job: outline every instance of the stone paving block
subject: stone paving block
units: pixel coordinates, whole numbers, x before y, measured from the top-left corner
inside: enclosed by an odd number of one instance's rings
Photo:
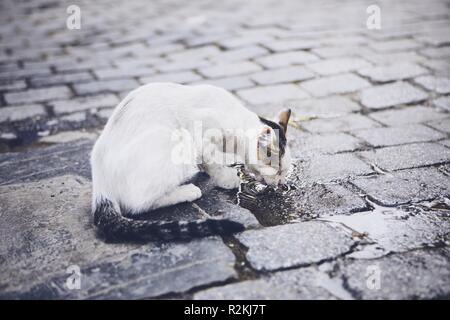
[[[313,78],[314,74],[306,68],[299,66],[292,66],[294,67],[289,67],[271,70],[267,70],[255,73],[249,77],[258,84],[263,85],[267,85],[286,82],[295,82],[307,79]]]
[[[334,118],[330,118],[316,119],[308,121],[302,122],[300,124],[303,128],[313,133],[340,132],[345,132],[380,127],[380,125],[374,121],[365,116],[358,114],[350,114],[343,116]]]
[[[450,78],[446,77],[425,76],[421,76],[414,79],[414,81],[423,87],[431,91],[433,91],[441,94],[445,94],[450,93]]]
[[[186,61],[184,60],[178,61],[166,61],[165,63],[161,63],[157,65],[155,65],[155,68],[159,71],[163,73],[168,72],[178,72],[197,69],[199,68],[208,67],[212,65],[212,63],[208,61],[204,60],[190,60]]]
[[[0,80],[0,91],[17,90],[26,88],[26,84],[24,80]]]
[[[361,109],[359,105],[351,100],[345,97],[339,96],[331,96],[331,97],[315,99],[311,99],[296,101],[289,101],[289,107],[293,111],[292,119],[299,119],[309,117],[333,117],[340,116],[357,111]]]
[[[375,53],[371,52],[364,55],[364,59],[377,65],[391,65],[395,61],[415,63],[419,62],[422,63],[425,61],[424,57],[419,55],[416,52],[412,51],[410,52],[405,52],[383,53]]]
[[[218,86],[231,91],[247,88],[255,86],[254,82],[253,82],[246,76],[238,76],[236,77],[228,77],[215,79],[211,79],[203,80],[193,83],[194,84],[208,84]]]
[[[340,152],[352,151],[362,147],[363,145],[362,141],[354,137],[344,133],[309,134],[296,134],[298,130],[294,129],[288,131],[288,145],[290,146],[291,156],[295,158],[299,157],[301,158],[306,156],[320,153],[323,154],[332,154]]]
[[[54,114],[61,114],[75,112],[85,110],[98,108],[111,107],[116,106],[120,102],[117,96],[113,94],[98,94],[100,95],[95,95],[77,98],[69,100],[64,100],[51,102],[50,104],[53,108]]]
[[[205,46],[197,48],[193,48],[180,52],[172,53],[166,56],[170,59],[173,60],[183,61],[200,59],[210,57],[217,55],[221,51],[215,46],[211,45],[209,46]]]
[[[261,279],[245,281],[224,286],[205,290],[195,294],[193,299],[200,300],[287,300],[299,299],[303,300],[316,299],[336,299],[336,296],[332,295],[327,289],[326,282],[327,276],[313,267],[307,267],[296,270],[282,271]]]
[[[279,52],[295,50],[301,50],[315,48],[320,46],[320,41],[316,40],[294,39],[281,39],[283,40],[267,41],[262,44],[267,47],[271,50],[275,52]]]
[[[428,96],[424,91],[413,86],[405,82],[397,82],[395,83],[382,85],[362,90],[360,96],[361,103],[368,108],[373,109],[381,109],[403,104],[418,102],[425,100]]]
[[[366,159],[369,163],[373,163],[382,169],[391,171],[393,170],[404,169],[443,163],[447,162],[450,157],[450,150],[436,143],[417,143],[413,144],[389,147],[367,151],[357,153]]]
[[[291,174],[298,174],[300,178],[300,181],[309,182],[325,182],[342,180],[346,179],[350,179],[356,176],[365,175],[372,173],[372,169],[365,163],[354,155],[347,153],[342,154],[328,155],[318,155],[310,157],[301,161],[297,162]]]
[[[360,58],[333,58],[335,59],[330,59],[313,63],[307,64],[307,67],[311,69],[317,73],[321,75],[330,75],[352,71],[371,66],[371,64],[364,60]]]
[[[119,79],[117,80],[107,80],[77,84],[74,85],[75,92],[79,95],[83,95],[99,93],[106,92],[120,92],[122,91],[136,89],[139,85],[138,81],[131,79]]]
[[[252,104],[279,103],[290,100],[301,99],[308,98],[309,96],[306,92],[302,90],[297,86],[293,84],[278,84],[280,85],[260,86],[254,88],[238,90],[237,95],[246,101]]]
[[[444,299],[450,295],[450,283],[448,280],[450,276],[450,271],[448,259],[448,254],[442,249],[425,249],[393,255],[374,260],[352,260],[345,264],[343,270],[343,274],[347,281],[348,288],[360,299],[390,299],[394,300],[415,299]],[[367,270],[376,266],[380,272],[380,290],[370,290],[367,286]]]
[[[445,96],[438,98],[433,101],[434,105],[442,109],[444,109],[450,111],[450,96]]]
[[[311,52],[323,58],[335,58],[347,56],[359,56],[364,58],[368,55],[374,53],[369,48],[361,46],[323,46],[316,48],[312,49]]]
[[[36,104],[28,104],[30,105],[16,106],[8,107],[4,107],[0,109],[0,123],[8,121],[18,121],[32,118],[40,116],[45,116],[47,113],[45,109],[42,105]]]
[[[218,64],[237,61],[241,61],[251,59],[262,56],[268,53],[268,50],[259,46],[248,46],[250,47],[245,47],[237,49],[232,50],[224,51],[210,58],[211,61]]]
[[[358,76],[353,74],[344,74],[332,76],[316,79],[309,80],[302,82],[301,87],[312,94],[312,95],[320,97],[334,94],[338,94],[349,93],[370,86],[370,83]]]
[[[408,143],[433,141],[445,138],[446,136],[421,124],[413,124],[399,127],[377,128],[357,131],[352,134],[368,142],[371,145],[375,147],[398,145]]]
[[[185,71],[183,72],[178,72],[158,74],[151,76],[147,77],[143,77],[139,79],[142,84],[144,84],[152,82],[165,82],[188,83],[198,81],[204,78],[201,77],[201,76],[191,71]]]
[[[266,228],[259,230],[252,230],[246,231],[238,235],[237,238],[243,245],[247,247],[246,257],[252,267],[258,270],[269,271],[276,270],[298,266],[303,266],[333,258],[348,252],[354,243],[349,234],[344,230],[333,225],[317,221],[311,221]]]
[[[446,118],[446,119],[435,121],[429,122],[428,125],[434,128],[443,132],[450,133],[450,118]]]
[[[121,78],[144,77],[146,77],[154,74],[155,72],[154,68],[140,66],[139,68],[133,67],[135,68],[111,68],[95,70],[94,73],[96,77],[100,80],[108,79]]]
[[[361,75],[369,78],[373,81],[380,82],[387,82],[397,80],[401,80],[410,78],[418,76],[423,74],[427,74],[428,72],[426,69],[416,64],[409,62],[404,62],[402,63],[397,63],[390,65],[379,66],[361,69],[357,71]]]
[[[69,88],[65,86],[54,86],[54,87],[35,89],[31,89],[26,91],[6,93],[4,96],[7,103],[11,104],[32,103],[46,101],[56,99],[66,99],[71,96],[71,92]]]
[[[401,40],[379,41],[375,43],[373,42],[369,44],[370,47],[379,52],[385,53],[386,52],[404,51],[408,51],[420,48],[423,46],[421,44],[413,40],[409,39],[399,39]]]
[[[25,69],[15,70],[0,72],[0,81],[7,80],[16,80],[30,77],[35,76],[45,75],[49,75],[51,74],[51,70],[47,67],[48,68],[39,68]]]
[[[198,69],[198,72],[204,76],[210,78],[215,78],[229,76],[233,76],[251,73],[257,71],[261,70],[261,67],[249,61],[244,62],[226,63],[209,67],[203,68]]]
[[[448,46],[444,47],[434,48],[429,48],[422,50],[421,49],[421,54],[431,58],[446,58],[450,57],[450,47]]]
[[[79,72],[77,73],[73,73],[61,74],[45,76],[32,77],[30,80],[30,84],[33,86],[38,87],[46,86],[55,85],[66,83],[75,83],[89,81],[94,79],[89,73],[85,72]]]
[[[93,146],[92,142],[86,141],[80,141],[72,144],[63,144],[17,153],[4,153],[0,155],[0,169],[2,173],[0,177],[0,185],[24,182],[30,182],[53,177],[65,174],[79,175],[85,178],[90,178],[90,170],[89,153]]]
[[[413,106],[400,109],[391,110],[387,110],[370,114],[370,117],[384,124],[391,126],[399,126],[407,124],[418,123],[424,123],[428,121],[437,120],[442,119],[445,115],[432,108],[423,106]]]
[[[365,192],[373,199],[379,203],[388,206],[392,206],[402,204],[427,200],[431,200],[440,196],[448,196],[450,193],[450,178],[446,176],[434,168],[420,168],[418,169],[404,170],[387,174],[353,180],[352,183]]]
[[[278,53],[268,55],[260,58],[255,59],[255,62],[262,65],[267,68],[271,69],[274,68],[284,67],[292,65],[302,64],[319,60],[317,56],[305,51],[292,51],[288,52]]]
[[[2,264],[0,280],[3,289],[0,295],[4,298],[52,299],[73,298],[79,299],[92,298],[114,299],[154,297],[173,292],[183,292],[195,287],[227,280],[237,276],[233,267],[235,260],[234,256],[219,238],[208,238],[184,244],[155,245],[117,244],[106,243],[97,236],[90,217],[90,185],[85,179],[66,175],[33,183],[1,187],[0,204],[4,222],[1,226],[1,246],[2,256],[8,263]],[[67,275],[66,270],[71,265],[79,265],[82,276],[80,290],[69,290],[66,286]],[[17,203],[21,206],[20,214],[17,213]]]

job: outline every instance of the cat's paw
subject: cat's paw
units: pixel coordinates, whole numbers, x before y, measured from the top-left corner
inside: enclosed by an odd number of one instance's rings
[[[183,195],[185,199],[185,201],[190,202],[194,201],[198,199],[202,196],[202,192],[200,188],[199,188],[193,184],[188,184],[183,186]]]

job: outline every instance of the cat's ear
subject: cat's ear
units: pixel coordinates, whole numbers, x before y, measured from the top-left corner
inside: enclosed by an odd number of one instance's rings
[[[286,133],[288,125],[289,120],[291,115],[291,109],[285,109],[281,111],[278,116],[278,121],[279,125],[283,128],[284,132]]]

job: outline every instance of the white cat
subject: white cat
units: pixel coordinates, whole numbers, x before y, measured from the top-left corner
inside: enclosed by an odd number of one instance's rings
[[[281,111],[277,123],[259,117],[244,107],[238,99],[224,89],[208,85],[187,86],[170,83],[151,83],[132,91],[116,108],[94,146],[91,157],[93,188],[93,209],[95,223],[109,238],[158,239],[165,240],[207,236],[213,234],[226,234],[243,230],[243,226],[234,221],[211,219],[188,222],[163,221],[159,222],[130,219],[122,214],[132,215],[184,202],[191,202],[201,197],[201,190],[193,184],[185,183],[201,170],[205,171],[218,187],[229,189],[237,188],[239,183],[236,170],[226,164],[211,160],[231,155],[235,162],[243,162],[247,170],[255,174],[258,179],[268,184],[283,183],[291,161],[285,135],[291,110]],[[180,148],[180,144],[193,154],[195,161],[181,163],[174,158],[174,151]],[[197,136],[195,125],[201,124],[200,139],[182,139],[174,133],[182,132]],[[208,130],[221,134],[221,138],[205,135]],[[228,148],[231,141],[236,141],[237,147]],[[281,161],[272,161],[274,155]],[[258,134],[247,135],[252,130]]]

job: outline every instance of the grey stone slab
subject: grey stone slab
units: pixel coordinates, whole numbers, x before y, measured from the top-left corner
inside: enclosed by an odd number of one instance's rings
[[[28,184],[1,186],[0,203],[3,220],[1,227],[1,271],[0,281],[2,288],[0,295],[4,298],[29,299],[65,299],[69,298],[84,299],[102,299],[147,298],[175,292],[183,292],[195,287],[227,280],[237,276],[233,267],[235,260],[234,256],[219,238],[207,238],[186,243],[159,245],[151,245],[107,243],[97,237],[90,216],[90,185],[86,179],[67,175]],[[66,283],[69,276],[67,267],[77,265],[81,272],[80,290],[70,290]],[[21,205],[21,211],[17,211],[17,204]]]
[[[0,170],[2,173],[0,176],[0,185],[22,182],[36,181],[65,174],[69,174],[78,175],[86,178],[90,178],[90,174],[89,153],[92,147],[92,142],[86,141],[79,141],[79,142],[68,144],[62,144],[45,148],[41,148],[24,152],[12,153],[5,153],[0,155]]]
[[[338,75],[309,80],[302,82],[301,87],[313,95],[318,97],[331,95],[336,94],[341,94],[353,92],[361,89],[370,86],[370,83],[364,79],[356,75],[352,74],[341,74],[343,75]]]
[[[31,89],[26,91],[6,93],[4,96],[7,103],[12,104],[34,103],[57,99],[65,99],[69,98],[72,94],[69,88],[65,86],[54,86],[54,87],[35,89]]]
[[[319,60],[319,58],[313,54],[305,51],[292,51],[288,52],[278,53],[268,55],[254,60],[260,64],[269,69],[289,66],[290,65],[296,65]]]
[[[342,269],[348,286],[359,299],[437,299],[448,298],[450,291],[450,273],[448,253],[444,249],[432,250],[419,250],[406,253],[397,254],[379,259],[367,261],[363,260],[349,261]],[[370,289],[367,285],[368,279],[368,271],[375,269],[379,271],[380,286],[379,290]]]
[[[32,77],[30,80],[30,84],[33,86],[38,87],[61,84],[66,83],[75,83],[88,81],[93,80],[92,75],[87,72],[80,72],[76,73],[70,73],[53,75],[43,76]]]
[[[238,240],[247,248],[246,257],[252,267],[258,270],[275,270],[297,266],[307,265],[334,258],[348,252],[354,243],[349,234],[343,229],[333,225],[317,221],[311,221],[272,227],[259,230],[250,230],[242,233],[237,236]]]
[[[291,115],[292,119],[298,119],[310,117],[333,117],[340,116],[357,111],[361,109],[359,105],[346,97],[338,96],[333,96],[329,97],[316,99],[309,99],[297,101],[289,101],[289,106],[294,114]]]
[[[421,168],[417,169],[404,170],[387,174],[353,180],[352,183],[365,192],[373,199],[379,203],[387,206],[391,206],[413,202],[417,202],[427,200],[431,200],[440,196],[448,196],[450,193],[450,178],[446,176],[434,168]]]
[[[254,82],[253,82],[246,76],[238,76],[236,77],[228,77],[215,79],[211,79],[203,80],[193,83],[194,84],[208,84],[218,86],[231,91],[247,88],[255,86]]]
[[[357,130],[372,128],[376,128],[382,126],[365,116],[358,114],[350,114],[344,116],[333,118],[314,119],[309,121],[301,122],[300,125],[304,128],[310,132],[315,133],[338,132],[347,132]]]
[[[259,86],[253,88],[238,90],[237,95],[249,103],[257,105],[260,104],[272,103],[276,104],[283,103],[284,101],[300,99],[308,98],[310,96],[308,94],[297,86],[293,84],[281,84],[277,85]]]
[[[309,134],[296,134],[298,130],[294,129],[288,131],[288,145],[290,146],[291,156],[294,158],[303,158],[310,155],[321,154],[332,154],[340,152],[351,151],[361,148],[363,145],[362,141],[354,137],[344,133]]]
[[[396,145],[408,143],[433,141],[445,138],[445,135],[432,129],[420,124],[413,124],[399,127],[378,128],[374,128],[366,130],[362,130],[354,132],[354,135],[366,141],[371,145],[375,147]]]
[[[354,154],[342,153],[343,154],[327,155],[317,155],[305,158],[298,162],[296,167],[294,167],[293,173],[297,176],[300,181],[309,182],[324,182],[342,180],[352,178],[356,176],[369,174],[373,172],[370,168],[368,164],[357,158]]]
[[[290,82],[297,82],[303,80],[309,79],[314,77],[314,74],[306,68],[299,66],[290,66],[292,67],[278,68],[280,69],[267,70],[255,73],[249,77],[258,84],[262,85],[266,85],[279,83]]]
[[[434,105],[440,108],[444,109],[448,111],[450,111],[450,96],[443,96],[433,101]]]
[[[397,82],[392,84],[387,84],[362,90],[360,96],[361,103],[368,108],[373,109],[380,109],[398,105],[424,101],[428,96],[423,90],[416,88],[405,82]]]
[[[367,162],[372,163],[385,170],[394,170],[418,167],[448,162],[450,159],[450,150],[436,143],[416,143],[412,144],[389,147],[367,151],[357,153],[368,161]]]
[[[308,267],[295,270],[283,271],[261,279],[247,281],[231,284],[221,287],[208,289],[195,294],[193,299],[200,300],[290,300],[331,299],[336,299],[336,296],[332,295],[326,288],[326,283],[327,275],[319,271],[314,267]]]
[[[183,83],[181,84],[188,83],[198,81],[202,79],[203,79],[200,75],[191,71],[185,71],[181,72],[175,72],[159,74],[151,76],[145,77],[140,78],[140,82],[144,84],[151,82],[170,82]]]
[[[357,72],[361,75],[369,78],[373,81],[380,82],[388,82],[390,81],[407,79],[428,73],[427,69],[424,68],[414,63],[408,62],[401,63],[397,63],[390,65],[379,66],[361,69]]]
[[[79,95],[83,95],[99,93],[106,92],[119,92],[127,90],[131,90],[136,88],[140,85],[136,80],[128,78],[129,79],[106,80],[76,84],[75,83],[74,88],[75,92]]]
[[[218,64],[227,62],[238,61],[242,61],[256,58],[264,55],[268,53],[267,49],[254,45],[256,46],[249,46],[230,50],[224,51],[209,59],[214,63],[218,63]]]
[[[391,126],[399,126],[407,124],[419,123],[423,123],[434,120],[438,120],[446,117],[446,114],[442,113],[435,109],[429,107],[421,106],[413,106],[400,109],[391,110],[387,110],[374,113],[370,113],[370,117],[384,124]]]
[[[49,103],[56,115],[62,114],[83,111],[91,109],[104,108],[116,106],[120,102],[117,96],[113,94],[97,94],[99,95],[94,95],[76,98],[75,99],[54,101]]]
[[[260,71],[262,68],[258,65],[252,62],[246,61],[241,62],[237,62],[225,63],[215,65],[208,67],[198,69],[199,73],[208,78],[216,78],[230,76],[234,76],[251,73],[253,72]]]
[[[379,41],[375,43],[371,43],[370,46],[377,51],[385,53],[385,52],[408,51],[420,48],[421,44],[413,40],[407,39],[399,39],[401,40]]]
[[[24,89],[26,88],[26,84],[24,80],[16,80],[6,79],[4,80],[0,80],[0,91],[15,90]]]
[[[364,60],[360,58],[349,58],[346,57],[342,58],[336,58],[307,64],[307,67],[311,69],[317,73],[321,75],[331,75],[336,74],[353,71],[363,68],[369,67],[372,65]]]
[[[130,68],[108,68],[96,70],[95,69],[94,73],[97,78],[101,80],[106,79],[122,78],[139,77],[146,77],[154,74],[156,72],[153,68],[142,66],[138,67]]]
[[[441,76],[433,76],[429,75],[427,76],[423,76],[415,78],[414,81],[420,85],[428,90],[436,92],[442,94],[446,94],[450,93],[450,78]]]
[[[446,47],[442,47],[434,48],[432,47],[421,50],[421,53],[426,56],[432,58],[445,58],[450,57],[450,47],[448,46],[444,46]]]
[[[450,118],[446,118],[446,119],[435,121],[429,122],[428,125],[434,128],[443,132],[450,133]]]
[[[13,121],[18,121],[27,119],[41,116],[45,116],[47,113],[45,109],[42,105],[38,104],[27,104],[29,105],[5,107],[1,108],[0,113],[0,122]]]

